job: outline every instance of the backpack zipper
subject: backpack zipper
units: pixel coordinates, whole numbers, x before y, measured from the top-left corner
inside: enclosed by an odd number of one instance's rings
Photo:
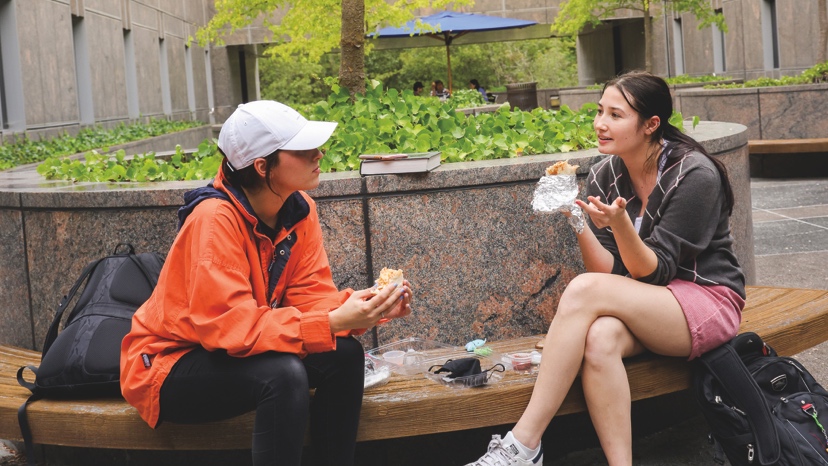
[[[714,398],[714,402],[723,406],[743,416],[746,416],[746,413],[742,410],[734,406],[731,406],[723,402],[721,396],[716,395]]]

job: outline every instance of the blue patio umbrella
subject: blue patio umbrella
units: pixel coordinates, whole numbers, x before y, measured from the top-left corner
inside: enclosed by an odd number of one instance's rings
[[[419,18],[422,23],[434,27],[435,31],[430,31],[417,26],[416,20],[412,20],[400,27],[386,27],[368,35],[369,38],[381,39],[386,38],[396,38],[416,36],[424,36],[443,41],[446,47],[448,76],[448,89],[452,91],[452,81],[450,55],[450,46],[455,39],[470,33],[522,28],[537,24],[537,22],[503,17],[446,11]]]

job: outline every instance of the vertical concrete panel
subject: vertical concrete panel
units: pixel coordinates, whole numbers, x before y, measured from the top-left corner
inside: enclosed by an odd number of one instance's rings
[[[215,115],[216,121],[223,122],[233,111],[241,101],[241,87],[239,78],[238,47],[216,47],[211,49],[211,60],[213,72]]]
[[[95,120],[124,120],[129,119],[126,84],[125,57],[122,22],[119,17],[106,16],[87,9],[84,21],[86,23],[91,71]],[[141,66],[138,62],[135,66]]]
[[[712,28],[708,26],[701,30],[698,28],[699,22],[692,14],[686,14],[681,17],[684,27],[685,48],[684,52],[685,60],[685,73],[691,75],[699,75],[712,74],[714,62],[713,57]]]
[[[764,58],[761,22],[761,16],[762,0],[744,0],[741,2],[742,8],[741,22],[745,25],[743,42],[744,46],[744,50],[745,64],[744,64],[746,79],[753,79],[764,74]]]
[[[71,15],[68,4],[45,0],[33,0],[25,2],[15,2],[19,41],[27,128],[72,123],[78,123],[78,107],[73,49]],[[33,27],[29,25],[47,25],[50,27]]]
[[[815,0],[777,0],[777,13],[778,35],[780,54],[780,67],[784,74],[797,74],[802,69],[807,69],[815,64],[819,39],[818,7]],[[783,72],[788,69],[791,72]]]
[[[172,111],[174,115],[182,112],[189,114],[189,107],[187,90],[186,67],[184,40],[177,37],[172,37],[168,35],[165,40],[167,47],[167,53]]]
[[[136,53],[136,69],[138,88],[139,111],[142,116],[157,116],[163,114],[163,105],[161,95],[161,81],[159,59],[159,44],[156,31],[142,27],[137,27],[133,30]]]
[[[196,108],[197,112],[209,111],[208,93],[205,60],[205,51],[194,42],[191,47],[192,67]]]
[[[638,70],[645,69],[646,62],[644,28],[643,19],[634,19],[636,20],[622,22],[618,27],[620,28],[622,65],[622,71]]]
[[[579,85],[589,85],[607,80],[615,75],[615,62],[613,52],[613,36],[611,27],[601,26],[595,29],[590,29],[578,35],[576,46]]]
[[[745,54],[744,32],[745,26],[742,21],[742,15],[743,7],[741,3],[733,2],[728,2],[723,4],[722,8],[729,31],[725,34],[725,74],[733,78],[744,78]]]

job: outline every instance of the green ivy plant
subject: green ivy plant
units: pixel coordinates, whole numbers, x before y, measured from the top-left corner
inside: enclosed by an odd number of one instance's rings
[[[84,160],[72,159],[65,157],[50,157],[37,167],[37,172],[48,179],[65,180],[76,182],[156,181],[197,180],[214,178],[223,159],[214,140],[205,139],[194,153],[185,153],[179,144],[168,160],[156,156],[154,152],[136,155],[128,159],[123,149],[117,151],[113,154],[101,154],[94,150],[86,153]]]
[[[453,92],[449,101],[456,109],[480,107],[488,104],[479,91],[471,89],[460,89]]]
[[[340,123],[333,136],[325,145],[326,155],[319,163],[324,172],[355,170],[359,168],[359,154],[376,153],[441,151],[442,162],[472,161],[574,151],[597,146],[592,124],[598,104],[588,102],[577,112],[564,105],[558,112],[536,108],[530,112],[510,109],[508,105],[503,105],[494,112],[468,116],[456,110],[456,103],[442,102],[438,99],[414,96],[410,89],[401,93],[395,89],[384,91],[378,82],[372,82],[364,95],[357,95],[353,102],[347,90],[335,85],[329,99],[305,108],[311,120],[334,121]],[[84,161],[60,157],[49,157],[36,170],[47,179],[100,182],[111,181],[160,181],[210,179],[216,175],[222,159],[214,140],[204,140],[195,153],[185,154],[179,145],[169,160],[160,158],[151,152],[130,158],[121,150],[113,154],[87,153]],[[683,130],[682,114],[675,112],[669,122]],[[693,117],[693,126],[698,125],[699,117]]]
[[[566,107],[557,112],[539,108],[530,112],[512,111],[506,104],[493,113],[469,116],[457,111],[454,103],[417,97],[408,89],[401,93],[395,89],[384,91],[379,83],[374,81],[367,87],[365,95],[357,95],[353,103],[347,90],[334,84],[328,100],[314,105],[309,109],[309,117],[314,120],[337,121],[339,125],[333,137],[326,145],[327,155],[320,163],[322,171],[343,171],[359,169],[359,154],[377,153],[441,151],[443,163],[514,157],[522,155],[567,152],[596,146],[592,124],[597,105],[587,105],[578,113]]]
[[[24,139],[15,143],[6,142],[0,146],[0,170],[11,168],[15,166],[42,161],[49,157],[81,153],[94,149],[103,149],[107,147],[179,131],[203,125],[201,121],[170,121],[162,119],[150,119],[148,123],[120,124],[110,129],[105,129],[96,126],[82,129],[75,137],[67,134],[48,140],[36,140]]]
[[[828,62],[817,64],[810,68],[803,71],[799,76],[782,76],[779,78],[773,78],[763,77],[737,84],[730,84],[708,85],[704,86],[705,89],[749,88],[750,87],[768,87],[820,83],[828,81]]]

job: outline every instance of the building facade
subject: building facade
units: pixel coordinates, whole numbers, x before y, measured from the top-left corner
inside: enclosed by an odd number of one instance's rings
[[[30,138],[47,137],[66,132],[72,134],[85,126],[98,125],[107,126],[156,118],[216,121],[216,108],[232,108],[243,100],[238,53],[231,55],[225,47],[202,47],[187,40],[212,16],[213,0],[0,0],[0,139],[10,140],[23,135]]]
[[[202,47],[188,40],[213,14],[213,0],[0,0],[0,142],[24,135],[33,138],[76,132],[88,125],[111,125],[154,118],[191,119],[212,123],[223,122],[238,104],[259,98],[257,61],[262,45],[269,41],[270,33],[259,21],[226,37],[226,45]],[[797,74],[815,64],[820,58],[818,2],[827,0],[709,0],[726,17],[727,33],[710,26],[699,31],[697,20],[690,14],[676,15],[665,9],[653,11],[653,71],[662,76],[719,74],[744,79]],[[644,68],[644,23],[640,12],[623,10],[596,27],[580,32],[577,42],[579,84],[586,85],[605,81],[623,71]],[[478,0],[473,7],[463,7],[462,11],[532,20],[540,23],[491,40],[514,40],[552,36],[550,28],[564,0]],[[453,44],[462,46],[463,37]]]

